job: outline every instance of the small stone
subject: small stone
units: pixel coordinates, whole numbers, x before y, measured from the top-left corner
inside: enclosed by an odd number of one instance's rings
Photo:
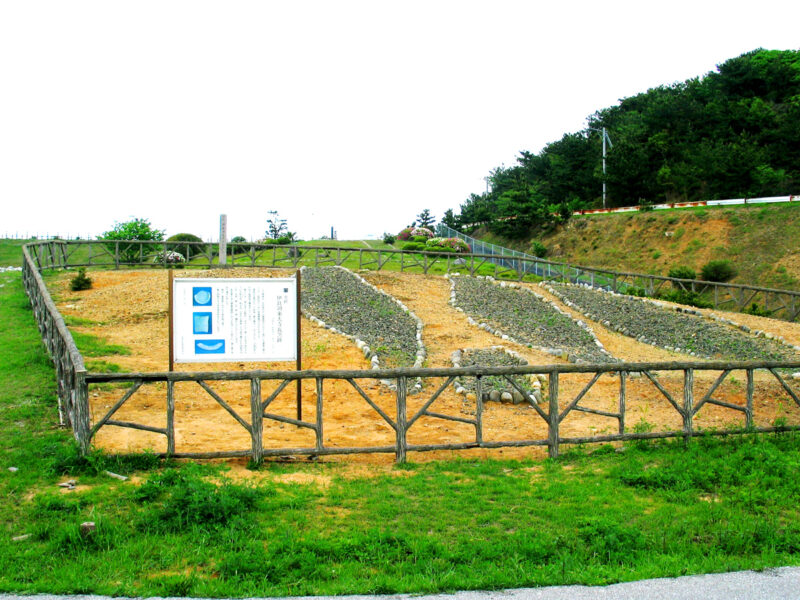
[[[12,541],[14,542],[18,542],[23,541],[28,539],[33,535],[31,534],[24,534],[18,536],[12,537]]]
[[[512,393],[513,400],[513,404],[517,405],[521,403],[525,400],[523,396],[518,390],[514,390]]]
[[[91,522],[87,521],[80,524],[80,532],[83,537],[85,537],[93,533],[96,529],[95,522]]]
[[[791,375],[793,380],[800,380],[800,372],[796,372]]]
[[[17,467],[13,467],[12,465],[12,467],[8,467],[8,471],[12,472],[13,473],[18,472],[19,469]]]
[[[501,393],[497,390],[491,390],[489,393],[489,399],[490,401],[499,402],[501,398]]]
[[[501,394],[501,399],[500,397],[501,402],[512,402],[513,400],[513,395],[509,392],[506,391]]]

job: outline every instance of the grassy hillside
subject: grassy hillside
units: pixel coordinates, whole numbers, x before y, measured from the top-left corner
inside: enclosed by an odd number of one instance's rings
[[[484,236],[489,241],[528,251],[533,240],[541,241],[548,250],[547,259],[610,269],[666,275],[671,266],[686,265],[695,269],[698,274],[705,263],[713,259],[730,259],[739,271],[733,282],[800,290],[800,203],[792,204],[759,205],[658,211],[574,217],[564,225],[546,233],[535,234],[525,242],[511,242],[490,236]]]

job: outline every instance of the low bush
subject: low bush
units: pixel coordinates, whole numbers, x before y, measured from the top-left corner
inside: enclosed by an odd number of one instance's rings
[[[424,243],[416,242],[406,242],[401,249],[408,251],[422,251],[426,250],[426,246]]]
[[[80,291],[90,289],[92,286],[92,279],[87,276],[85,268],[79,268],[78,272],[75,277],[70,280],[70,289],[73,291]]]
[[[692,280],[696,279],[696,272],[691,268],[684,265],[669,268],[668,277],[678,279],[687,279]]]
[[[235,236],[230,240],[230,244],[232,244],[232,250],[234,254],[238,252],[249,252],[252,247],[244,236]]]
[[[384,233],[382,239],[383,243],[386,244],[390,245],[394,244],[396,240],[396,236],[392,234],[386,233]]]
[[[190,233],[179,233],[167,238],[167,250],[182,254],[189,260],[196,255],[201,254],[206,250],[206,246],[202,245],[203,240],[200,237]]]
[[[545,258],[549,250],[540,242],[536,240],[531,243],[530,252],[535,256],[539,258]]]
[[[153,259],[154,264],[178,265],[182,265],[186,262],[186,258],[181,253],[173,251],[169,251],[163,252],[163,251],[156,254]]]
[[[696,292],[679,289],[675,289],[662,293],[658,297],[664,300],[676,303],[702,308],[712,308],[713,304],[701,297],[701,295]]]
[[[458,238],[447,238],[436,237],[429,239],[426,243],[426,250],[431,251],[436,251],[454,253],[469,253],[471,250],[469,245],[465,241]]]
[[[411,236],[411,232],[413,229],[413,227],[406,227],[397,234],[396,238],[400,241],[408,241]]]
[[[737,274],[737,270],[729,260],[712,260],[702,267],[701,274],[701,278],[706,281],[717,282],[726,282],[734,278]]]
[[[625,288],[624,293],[627,295],[638,297],[646,297],[647,295],[646,291],[643,287],[633,286],[629,286]]]
[[[410,237],[421,237],[426,240],[434,237],[434,234],[432,230],[425,227],[414,227],[410,232]]]
[[[753,302],[750,306],[743,309],[742,312],[750,315],[766,317],[771,317],[775,310],[768,310],[765,308],[761,308],[759,304]]]

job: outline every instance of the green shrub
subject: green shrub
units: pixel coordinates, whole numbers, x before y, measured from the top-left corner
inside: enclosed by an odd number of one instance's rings
[[[414,235],[409,238],[410,243],[411,242],[425,243],[430,239],[425,236],[420,236]]]
[[[543,258],[547,256],[548,250],[540,241],[534,240],[531,244],[530,250],[533,255],[539,258]]]
[[[172,242],[167,245],[167,251],[177,252],[183,254],[188,261],[196,255],[203,253],[206,249],[206,246],[200,245],[203,241],[200,237],[190,233],[179,233],[167,238],[166,242]],[[193,242],[191,245],[184,242]]]
[[[164,231],[151,228],[149,220],[135,217],[133,220],[121,223],[117,222],[112,230],[104,232],[98,239],[105,240],[110,240],[114,241],[105,245],[113,255],[119,241],[162,241],[164,237]],[[119,249],[120,261],[124,263],[140,263],[150,252],[145,244],[129,244],[119,243]]]
[[[396,240],[396,236],[392,234],[388,233],[384,233],[382,239],[383,243],[386,244],[390,245],[394,244]]]
[[[700,308],[712,308],[713,304],[704,299],[696,292],[679,289],[674,289],[663,293],[659,295],[659,298],[672,302],[680,304],[692,306]]]
[[[713,282],[725,282],[730,280],[736,276],[737,270],[729,260],[712,260],[702,267],[701,274],[701,279]]]
[[[87,276],[85,268],[79,268],[77,275],[71,279],[70,284],[70,289],[73,291],[80,291],[92,288],[92,279]]]
[[[636,286],[629,286],[625,288],[624,293],[631,296],[640,297],[646,297],[647,295],[645,288]]]
[[[691,268],[684,265],[671,267],[668,273],[668,277],[678,279],[685,279],[692,280],[696,279],[696,272]]]
[[[425,243],[415,242],[406,242],[400,249],[410,251],[422,251],[427,249]]]
[[[774,312],[774,310],[768,310],[765,308],[761,308],[757,303],[753,303],[748,307],[744,308],[742,311],[743,313],[750,314],[756,316],[770,317]]]
[[[238,252],[249,252],[253,245],[248,244],[247,239],[243,236],[235,236],[230,240],[230,244],[235,245],[231,247],[234,254]]]

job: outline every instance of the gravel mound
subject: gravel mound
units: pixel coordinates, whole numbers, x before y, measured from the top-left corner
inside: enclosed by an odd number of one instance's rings
[[[380,366],[385,368],[398,367],[413,367],[423,351],[418,343],[418,322],[408,310],[404,310],[395,299],[369,285],[356,275],[340,267],[320,267],[316,268],[304,268],[302,272],[302,310],[322,321],[327,326],[364,342],[366,346],[361,346],[366,356],[373,358],[373,365],[377,364],[376,357],[380,357]]]
[[[490,327],[498,329],[494,333],[502,333],[530,347],[540,349],[555,355],[564,355],[574,362],[605,363],[617,361],[603,350],[600,343],[588,329],[557,309],[550,303],[526,289],[510,285],[505,286],[496,284],[490,279],[459,276],[451,278],[456,305],[470,316],[487,321]]]
[[[721,360],[797,360],[798,354],[793,348],[770,339],[749,335],[738,329],[686,312],[678,312],[650,301],[579,286],[550,283],[547,287],[555,294],[592,319],[601,322],[608,327],[645,343],[702,358]]]
[[[454,367],[487,366],[491,367],[512,366],[520,366],[529,364],[526,359],[514,352],[501,346],[494,346],[487,348],[468,348],[455,351],[451,357]],[[482,381],[483,401],[511,402],[517,404],[524,401],[522,394],[503,377],[495,376],[483,376]],[[509,377],[536,402],[541,401],[541,381],[537,375],[514,375]],[[467,394],[476,392],[476,378],[472,377],[463,378],[459,377],[456,381],[456,393]]]

